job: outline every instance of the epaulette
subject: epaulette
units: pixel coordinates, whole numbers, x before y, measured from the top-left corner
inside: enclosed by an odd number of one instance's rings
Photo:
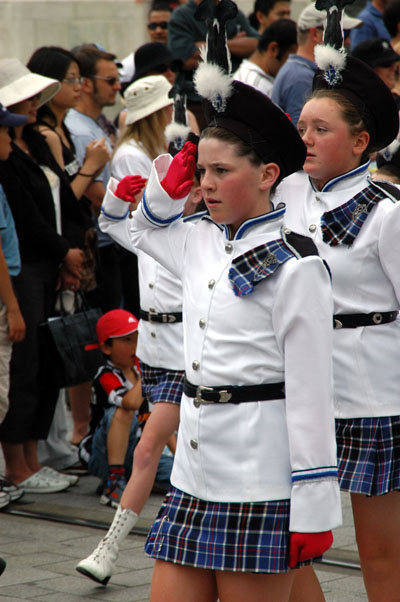
[[[285,227],[281,231],[282,238],[287,247],[288,247],[297,258],[309,256],[314,255],[319,255],[318,249],[313,241],[310,237],[306,236],[296,233]]]
[[[384,180],[372,180],[371,178],[370,183],[371,184],[383,192],[393,201],[400,201],[400,188],[395,185],[391,182]]]

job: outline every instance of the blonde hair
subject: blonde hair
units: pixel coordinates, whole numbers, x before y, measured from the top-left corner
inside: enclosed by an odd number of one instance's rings
[[[133,139],[136,141],[151,160],[155,159],[158,155],[165,152],[167,147],[164,131],[169,122],[167,107],[163,108],[143,118],[132,124],[126,125],[114,149],[113,156],[117,149],[125,143]]]

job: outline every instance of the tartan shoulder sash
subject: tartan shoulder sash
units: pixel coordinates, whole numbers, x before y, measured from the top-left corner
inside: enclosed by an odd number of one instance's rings
[[[324,213],[321,218],[321,223],[322,237],[324,242],[331,246],[345,245],[351,246],[359,233],[369,214],[376,204],[389,196],[388,192],[381,188],[375,184],[371,183],[344,204],[330,211]]]
[[[244,253],[233,260],[228,275],[228,277],[233,289],[234,294],[240,297],[245,296],[253,292],[254,286],[263,280],[272,275],[289,259],[295,257],[299,258],[309,255],[318,255],[318,251],[310,238],[294,233],[286,228],[282,228],[282,237],[261,245]]]

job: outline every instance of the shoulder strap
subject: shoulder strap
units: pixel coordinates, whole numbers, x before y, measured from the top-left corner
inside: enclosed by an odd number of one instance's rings
[[[282,238],[285,244],[292,252],[297,258],[304,257],[312,255],[319,255],[318,250],[315,244],[311,238],[297,233],[293,232],[287,228],[282,228]]]
[[[311,256],[319,256],[318,248],[310,237],[293,232],[287,228],[282,228],[282,238],[285,244],[290,250],[296,258]],[[322,259],[324,265],[328,272],[330,279],[332,279],[331,271],[329,266],[325,259]]]
[[[385,193],[393,200],[400,201],[400,189],[392,183],[384,180],[371,180],[371,184]]]

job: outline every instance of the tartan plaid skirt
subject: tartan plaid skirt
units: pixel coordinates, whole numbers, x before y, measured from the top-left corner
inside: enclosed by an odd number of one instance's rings
[[[262,573],[284,573],[288,571],[289,546],[289,524],[290,500],[283,500],[264,502],[228,503],[204,501],[187,494],[173,487],[167,495],[156,519],[148,535],[145,546],[145,553],[152,558],[204,569]]]
[[[339,480],[341,489],[348,492],[376,496],[400,489],[400,416],[391,416],[391,417],[336,419],[336,432]]]
[[[163,402],[175,404],[180,404],[183,391],[183,385],[184,371],[176,371],[159,368],[154,368],[140,361],[142,381],[142,390],[148,401],[154,404],[159,402]]]

